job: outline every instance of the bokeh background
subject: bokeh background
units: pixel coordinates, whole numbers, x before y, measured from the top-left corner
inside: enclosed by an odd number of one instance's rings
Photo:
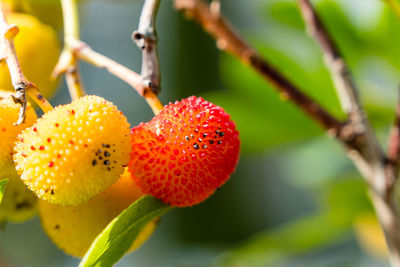
[[[165,216],[156,232],[143,247],[122,259],[116,266],[167,267],[234,266],[388,266],[385,251],[364,183],[339,145],[329,138],[294,106],[283,99],[254,72],[230,56],[217,50],[214,41],[196,24],[183,18],[172,6],[172,1],[162,1],[157,20],[163,91],[160,96],[164,103],[192,95],[199,95],[224,107],[236,122],[241,134],[242,152],[240,162],[230,181],[205,202],[192,208],[176,209]],[[317,0],[313,2],[340,47],[360,89],[361,96],[382,144],[386,144],[390,124],[393,120],[400,74],[400,21],[389,7],[379,0]],[[222,12],[248,41],[286,75],[338,117],[343,117],[330,77],[324,65],[319,47],[305,32],[302,20],[294,0],[221,0]],[[94,49],[139,72],[141,60],[141,53],[129,37],[136,28],[143,0],[87,0],[80,2],[81,38]],[[37,217],[23,224],[7,224],[0,233],[0,267],[76,266],[80,260],[69,257],[55,247],[44,233]],[[87,93],[100,95],[114,102],[126,115],[132,125],[151,119],[152,114],[145,102],[130,87],[101,69],[82,63],[81,70]],[[61,36],[60,13],[52,8],[54,12],[42,11],[41,19],[56,26]],[[62,104],[70,101],[65,85],[62,81],[57,95],[52,99],[52,104]]]

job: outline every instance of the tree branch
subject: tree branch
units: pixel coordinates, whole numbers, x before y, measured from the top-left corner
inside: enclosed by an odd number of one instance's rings
[[[174,0],[175,8],[183,12],[188,17],[193,19],[203,26],[204,29],[216,39],[217,47],[235,56],[244,63],[248,64],[261,74],[264,79],[271,83],[283,94],[285,98],[289,99],[295,104],[304,112],[326,129],[329,134],[333,136],[338,136],[342,128],[343,124],[335,118],[316,102],[300,90],[277,70],[268,63],[248,44],[236,33],[225,19],[220,14],[218,8],[211,8],[202,0]]]
[[[42,96],[36,86],[27,79],[22,71],[20,64],[17,57],[13,41],[14,37],[18,34],[19,30],[17,26],[8,24],[4,13],[2,4],[0,1],[0,59],[6,61],[10,74],[13,87],[15,88],[16,94],[13,98],[14,102],[20,104],[21,106],[19,114],[19,118],[15,125],[23,123],[25,119],[26,105],[26,92],[39,105],[45,113],[53,108],[44,96]]]
[[[159,113],[163,106],[154,93],[143,83],[139,74],[112,60],[103,55],[98,53],[93,50],[86,44],[78,40],[74,40],[69,42],[70,47],[71,47],[74,54],[79,58],[95,66],[100,68],[104,68],[114,75],[120,79],[124,81],[136,90],[138,94],[145,98],[155,114]]]
[[[156,17],[160,2],[160,0],[145,0],[144,6],[143,6],[140,18],[138,30],[132,34],[132,38],[137,45],[142,51],[142,63],[141,78],[143,83],[152,90],[153,93],[157,94],[161,91],[160,84],[160,70],[157,49],[156,18]]]
[[[69,41],[74,40],[79,40],[79,21],[78,10],[76,0],[61,0],[63,14],[64,28],[64,48],[60,56],[60,58],[53,72],[52,76],[55,77],[59,76],[61,73],[65,73],[66,80],[71,98],[73,100],[85,95],[84,87],[83,86],[79,71],[79,63],[75,55],[73,54],[72,49],[69,45]]]

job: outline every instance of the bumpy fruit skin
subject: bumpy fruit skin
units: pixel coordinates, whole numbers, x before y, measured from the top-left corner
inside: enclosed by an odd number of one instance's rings
[[[6,186],[5,190],[0,206],[0,222],[8,221],[13,222],[22,222],[29,219],[35,215],[37,210],[37,199],[35,196],[26,186],[20,179],[19,175],[14,171],[14,173],[7,176],[9,180]]]
[[[37,117],[35,112],[32,107],[28,103],[26,113],[26,118],[24,123],[17,126],[13,124],[18,121],[18,117],[20,105],[14,103],[13,99],[11,97],[12,93],[8,91],[0,90],[0,178],[6,178],[10,175],[15,175],[15,166],[12,159],[12,154],[14,143],[18,134],[24,129],[32,125],[36,121]]]
[[[132,151],[129,167],[135,181],[145,193],[151,194],[165,203],[174,206],[183,207],[195,205],[205,200],[218,188],[226,182],[235,169],[239,156],[239,135],[234,123],[222,108],[202,99],[193,96],[178,102],[172,103],[164,107],[162,111],[149,122],[141,124],[131,130],[132,142]]]
[[[118,180],[129,160],[130,147],[129,142],[129,124],[125,116],[113,104],[98,96],[85,96],[74,101],[70,104],[57,107],[43,116],[31,127],[24,130],[19,136],[15,148],[14,160],[17,171],[21,173],[21,178],[24,182],[37,196],[54,204],[69,205],[77,205],[87,200],[105,189]]]
[[[67,207],[48,203],[47,201],[39,200],[39,213],[44,230],[58,247],[68,254],[78,257],[82,257],[89,248],[91,244],[99,233],[121,212],[140,197],[144,195],[140,189],[134,183],[130,178],[130,174],[126,171],[117,182],[107,189],[85,203],[78,206]],[[147,240],[154,231],[157,225],[158,220],[154,220],[145,226],[143,230],[132,244],[130,251],[134,250]]]
[[[19,32],[14,40],[15,49],[21,65],[21,67],[28,80],[36,84],[45,97],[50,97],[54,92],[58,84],[57,80],[51,80],[50,76],[57,62],[60,52],[60,45],[56,33],[51,27],[44,24],[34,17],[30,15],[18,13],[11,13],[7,15],[7,20],[10,25],[15,24],[19,27]],[[0,63],[0,87],[9,90],[13,90],[7,65],[4,61]]]

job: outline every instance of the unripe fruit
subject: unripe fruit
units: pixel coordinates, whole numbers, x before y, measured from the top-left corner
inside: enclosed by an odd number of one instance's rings
[[[103,192],[94,197],[85,203],[78,206],[72,206],[68,207],[51,204],[46,201],[39,200],[39,213],[44,230],[58,247],[68,254],[78,257],[82,257],[89,248],[91,244],[99,233],[121,212],[144,194],[141,191],[130,178],[130,174],[126,171],[117,182]],[[139,235],[133,242],[130,251],[134,250],[147,240],[149,236],[153,233],[157,224],[158,220],[154,220],[145,226],[145,227]]]
[[[36,214],[36,209],[37,199],[34,194],[30,191],[20,179],[19,175],[14,171],[14,173],[7,176],[9,180],[6,186],[5,190],[0,206],[0,222],[8,221],[15,222],[21,222],[29,219]]]
[[[24,130],[19,136],[15,148],[14,160],[16,164],[16,168],[21,174],[21,178],[24,182],[37,196],[54,204],[69,205],[79,205],[105,189],[118,180],[129,160],[129,124],[125,116],[113,104],[98,96],[85,96],[74,101],[70,104],[59,106],[44,115],[31,127]]]
[[[179,102],[165,106],[162,111],[149,122],[140,125],[132,129],[131,133],[132,139],[132,152],[129,167],[134,179],[144,192],[152,195],[170,205],[182,207],[195,205],[203,201],[228,180],[229,176],[233,173],[239,157],[239,135],[234,123],[222,108],[200,98],[192,96]]]
[[[15,13],[10,13],[7,17],[7,21],[10,25],[15,24],[19,27],[19,32],[15,38],[14,43],[17,55],[21,65],[22,70],[28,79],[30,81],[37,85],[41,92],[46,97],[50,97],[54,92],[58,83],[56,80],[51,80],[50,76],[58,60],[60,52],[60,45],[56,33],[51,27],[44,24],[31,15]],[[12,85],[8,68],[5,61],[0,61],[0,87],[9,90],[14,90]]]
[[[0,90],[0,178],[8,178],[9,175],[15,175],[15,166],[12,159],[12,154],[14,143],[18,134],[25,128],[31,126],[36,121],[37,117],[35,112],[28,102],[26,113],[26,117],[25,122],[17,126],[13,124],[18,121],[19,111],[20,105],[14,103],[13,99],[11,98],[12,92]]]

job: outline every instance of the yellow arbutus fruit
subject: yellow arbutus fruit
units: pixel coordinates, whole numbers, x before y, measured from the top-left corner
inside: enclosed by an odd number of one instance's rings
[[[131,204],[143,195],[142,191],[136,186],[131,178],[129,173],[126,170],[119,180],[111,186],[85,203],[78,206],[71,206],[69,207],[51,204],[43,200],[39,200],[39,213],[44,230],[56,245],[66,253],[78,257],[83,257],[98,234],[118,215]],[[134,250],[144,243],[154,231],[159,219],[149,222],[131,245],[130,251]]]
[[[15,148],[14,160],[16,164],[16,168],[25,184],[39,197],[54,204],[69,205],[79,205],[104,190],[118,180],[128,162],[130,150],[129,124],[125,116],[110,102],[98,96],[84,96],[67,105],[59,106],[44,115],[31,127],[24,130],[19,136]]]
[[[32,107],[28,103],[26,111],[26,117],[25,122],[19,125],[14,125],[18,120],[20,104],[15,104],[11,96],[12,92],[8,91],[0,90],[0,178],[8,178],[9,175],[15,175],[15,166],[12,159],[12,153],[14,144],[16,140],[17,135],[25,128],[33,125],[37,118],[36,114]]]
[[[43,95],[47,98],[53,95],[58,83],[56,80],[51,79],[51,74],[58,60],[60,52],[60,44],[56,33],[51,27],[44,24],[31,15],[19,13],[9,13],[7,16],[7,21],[10,25],[14,24],[18,26],[19,32],[14,40],[15,49],[23,71],[29,81],[33,82],[40,90]],[[0,88],[10,90],[14,90],[11,81],[8,68],[6,62],[2,61],[0,64]]]
[[[7,176],[9,180],[5,188],[5,190],[0,206],[0,222],[8,221],[15,222],[21,222],[29,219],[36,214],[37,199],[35,196],[26,186],[20,179],[19,175],[14,171],[14,173]]]

